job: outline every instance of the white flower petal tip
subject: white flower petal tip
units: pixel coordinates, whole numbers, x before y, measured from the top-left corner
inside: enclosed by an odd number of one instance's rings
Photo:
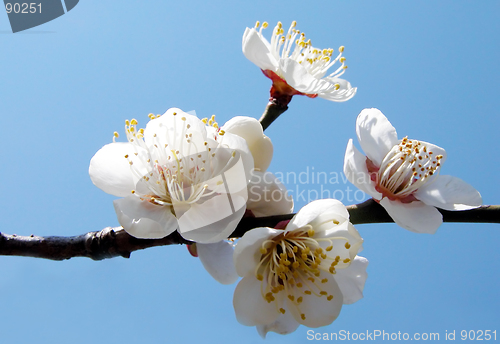
[[[417,233],[434,233],[442,222],[442,216],[435,207],[447,210],[463,210],[475,208],[482,204],[481,196],[473,187],[457,178],[449,176],[439,176],[440,170],[447,157],[445,149],[430,143],[404,138],[398,141],[396,130],[382,113],[377,109],[365,109],[359,114],[356,124],[356,132],[360,143],[367,156],[363,158],[354,146],[351,139],[347,147],[344,164],[344,171],[350,181],[363,191],[369,194],[382,205],[397,224],[404,228]],[[355,175],[365,177],[354,180]]]
[[[235,269],[233,262],[233,243],[226,241],[221,241],[213,244],[205,244],[197,243],[197,249],[198,255],[204,267],[215,280],[222,284],[227,285],[235,283],[239,277]]]
[[[253,214],[258,217],[289,214],[293,212],[293,207],[294,205],[292,196],[288,194],[286,188],[274,174],[270,172],[253,171],[251,180],[248,187],[248,194],[247,209],[251,210]]]
[[[328,199],[313,202],[302,208],[283,230],[267,228],[256,228],[246,233],[237,243],[234,254],[234,260],[237,273],[243,278],[236,287],[233,303],[238,321],[246,326],[255,326],[263,338],[270,331],[284,334],[292,332],[301,324],[310,327],[326,326],[334,321],[338,316],[344,303],[352,303],[361,298],[366,278],[367,260],[357,256],[363,241],[359,234],[348,220],[349,216],[345,207],[339,201]]]
[[[177,229],[187,239],[204,243],[212,243],[227,238],[243,215],[248,197],[247,189],[254,163],[252,156],[245,139],[237,135],[225,132],[219,128],[214,116],[203,120],[174,107],[161,116],[150,115],[150,120],[145,129],[139,129],[137,120],[126,120],[125,125],[127,143],[112,143],[104,147],[92,158],[89,170],[91,178],[95,185],[109,193],[126,198],[115,201],[115,208],[120,223],[129,234],[141,238],[156,238],[165,236]]]
[[[347,68],[343,54],[344,46],[339,47],[337,55],[333,49],[321,49],[313,47],[310,40],[306,39],[305,34],[295,29],[296,25],[295,20],[286,33],[280,21],[274,29],[270,41],[263,37],[262,30],[268,27],[268,23],[264,22],[261,26],[257,21],[255,28],[247,28],[243,34],[242,48],[244,55],[261,69],[273,82],[271,90],[271,97],[283,101],[287,104],[293,95],[306,95],[312,98],[318,97],[332,101],[341,102],[351,99],[356,93],[357,89],[352,87],[348,81],[339,78]],[[332,73],[327,74],[327,70],[334,68]]]
[[[223,131],[242,137],[246,142],[254,160],[254,168],[260,171],[266,171],[271,162],[273,154],[273,146],[269,137],[265,135],[261,124],[257,119],[243,116],[236,116],[225,123],[222,127]]]

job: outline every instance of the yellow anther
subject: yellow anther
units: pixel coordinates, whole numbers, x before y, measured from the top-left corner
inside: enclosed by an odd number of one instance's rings
[[[312,277],[308,277],[307,279],[313,283],[315,282],[315,279]]]
[[[286,309],[280,308],[279,311],[283,314],[285,314],[286,311],[284,310]]]
[[[351,245],[347,242],[345,244],[345,248],[348,249],[350,249]]]
[[[301,287],[303,286],[301,282],[300,282],[295,285],[299,288],[303,288]]]
[[[340,88],[340,84],[336,83],[334,86],[336,91],[337,90]],[[335,221],[334,222],[335,224]],[[337,223],[338,225],[338,222]]]
[[[301,319],[304,320],[306,319],[306,317],[304,313],[301,314]]]
[[[226,133],[225,132],[224,130],[220,130],[219,133],[220,136],[222,136]]]
[[[267,22],[263,22],[262,26],[264,29],[268,27],[268,23]]]
[[[261,274],[257,274],[256,277],[259,281],[263,281],[263,276]]]
[[[201,121],[205,124],[207,124],[208,120],[207,118],[203,118]]]
[[[339,48],[339,52],[342,53],[344,51],[345,47],[344,46],[340,46]]]
[[[333,248],[332,244],[331,246],[329,246],[324,250],[328,251],[331,251]]]
[[[351,259],[347,258],[343,260],[343,263],[348,263],[351,261],[349,260]]]
[[[135,190],[131,190],[131,193],[134,194],[135,194],[136,191]]]
[[[329,295],[327,298],[328,301],[331,301],[333,299],[333,295]]]
[[[298,304],[302,303],[303,299],[301,295],[300,297],[298,297],[296,301],[297,301]]]
[[[113,134],[114,137],[118,138],[119,136],[118,132],[115,131]]]
[[[340,63],[344,63],[346,60],[346,58],[345,57],[341,57],[339,60]]]
[[[307,231],[309,237],[313,237],[315,233],[313,229],[309,229],[308,232]]]
[[[311,295],[312,294],[311,291],[307,290],[306,290],[303,292],[307,295]]]
[[[320,295],[327,295],[329,294],[325,291],[320,291]]]
[[[267,254],[267,249],[266,249],[262,247],[260,249],[261,254]],[[219,182],[222,184],[222,181]]]
[[[260,25],[260,21],[256,21],[255,28],[258,28]]]
[[[137,125],[138,123],[136,119],[132,119],[130,123],[132,125]]]
[[[127,126],[131,125],[130,124],[129,120],[125,120],[126,127]]]
[[[345,65],[344,64],[343,69],[347,69],[348,67],[349,66]]]
[[[295,299],[294,295],[288,295],[288,298],[292,301],[296,300]]]
[[[329,279],[325,278],[321,280],[321,283],[326,283],[329,281],[327,280]]]
[[[293,21],[291,25],[292,28],[296,27],[297,23],[296,21]]]

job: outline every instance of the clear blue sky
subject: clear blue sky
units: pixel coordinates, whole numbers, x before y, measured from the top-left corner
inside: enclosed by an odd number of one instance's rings
[[[288,111],[266,131],[274,142],[273,172],[341,172],[347,140],[355,137],[355,116],[365,107],[377,107],[390,119],[400,135],[434,143],[446,149],[449,156],[440,173],[456,175],[479,189],[485,204],[500,204],[498,135],[499,119],[500,4],[496,1],[327,1],[308,4],[303,1],[274,2],[170,1],[109,1],[83,0],[67,15],[22,33],[12,34],[6,13],[0,9],[0,112],[2,127],[0,214],[2,233],[70,236],[118,225],[112,204],[114,198],[93,186],[88,176],[88,163],[95,152],[112,139],[113,130],[123,134],[124,119],[136,118],[145,125],[149,113],[162,113],[172,106],[195,111],[201,118],[216,114],[220,124],[237,115],[260,116],[267,102],[270,83],[241,53],[241,38],[246,26],[253,26],[256,20],[268,21],[271,27],[281,20],[286,28],[293,19],[319,48],[344,46],[349,68],[345,76],[359,91],[347,104],[295,96]],[[0,343],[209,343],[262,343],[255,329],[238,324],[231,304],[234,286],[222,286],[210,278],[198,260],[189,256],[184,246],[155,248],[133,253],[130,259],[117,258],[99,262],[81,258],[60,262],[18,257],[0,257]],[[365,240],[363,255],[370,261],[364,299],[343,309],[338,320],[319,332],[430,332],[457,331],[457,342],[461,330],[496,330],[499,338],[500,225],[444,224],[434,236],[410,233],[393,224],[356,226]],[[288,181],[290,190],[338,190],[347,193],[350,183],[301,185]],[[308,329],[301,326],[294,334],[284,337],[270,333],[267,342],[305,343]],[[305,199],[298,199],[296,210],[305,204]]]

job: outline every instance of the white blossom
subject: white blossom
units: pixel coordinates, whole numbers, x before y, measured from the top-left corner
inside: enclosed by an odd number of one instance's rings
[[[270,95],[276,98],[282,97],[288,97],[287,104],[293,95],[306,95],[312,98],[318,97],[337,102],[347,101],[355,95],[356,91],[349,82],[339,78],[346,70],[345,59],[342,55],[344,50],[343,45],[339,49],[339,54],[334,56],[334,49],[321,49],[313,47],[310,40],[306,40],[305,34],[296,29],[296,22],[294,21],[286,34],[280,21],[274,29],[270,42],[262,35],[262,30],[268,26],[267,22],[263,23],[261,27],[259,21],[254,28],[247,28],[243,36],[242,49],[245,56],[262,70],[264,74],[274,82]],[[327,70],[337,65],[332,73],[327,74]]]
[[[483,204],[480,194],[470,185],[456,177],[439,175],[442,165],[446,159],[446,153],[444,149],[433,144],[408,138],[398,139],[396,130],[382,113],[377,109],[365,109],[359,114],[356,124],[356,131],[359,142],[366,155],[366,157],[355,148],[351,139],[348,143],[344,164],[344,172],[350,182],[369,195],[383,206],[396,223],[407,230],[422,233],[434,233],[442,222],[442,215],[435,207],[447,210],[463,210],[475,208]]]
[[[369,261],[356,255],[362,248],[362,239],[357,231],[349,221],[349,214],[341,202],[331,199],[313,201],[301,209],[283,229],[260,227],[248,232],[237,242],[234,254],[235,267],[238,274],[243,277],[236,288],[233,300],[237,321],[248,326],[255,326],[263,337],[269,330],[284,334],[292,332],[301,324],[310,327],[317,327],[329,325],[337,318],[343,305],[355,302],[361,298],[366,278],[366,267]]]
[[[247,197],[247,185],[251,177],[250,173],[253,166],[253,159],[244,139],[219,129],[214,117],[203,121],[174,107],[161,116],[150,115],[150,120],[145,129],[137,129],[137,120],[126,121],[127,142],[114,142],[105,146],[96,153],[90,162],[89,173],[94,184],[106,192],[123,198],[114,201],[114,206],[119,222],[130,235],[140,238],[161,238],[177,230],[186,239],[205,243],[216,242],[226,238],[234,229],[245,212]]]

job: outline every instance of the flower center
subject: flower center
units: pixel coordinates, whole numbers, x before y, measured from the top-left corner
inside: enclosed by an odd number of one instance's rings
[[[329,279],[324,277],[324,273],[335,274],[338,268],[344,269],[350,265],[349,250],[351,246],[346,237],[330,237],[314,238],[315,233],[312,226],[308,225],[294,231],[282,233],[271,239],[263,242],[260,249],[261,259],[255,270],[255,275],[258,280],[263,281],[261,289],[262,296],[268,303],[275,302],[277,311],[284,314],[286,309],[280,307],[276,299],[279,293],[283,293],[297,310],[303,320],[307,319],[305,314],[300,310],[300,306],[304,299],[310,297],[325,297],[328,302],[335,298],[322,288],[322,284],[327,283]],[[333,247],[337,248],[334,253]],[[339,247],[345,248],[340,251]],[[332,221],[337,225],[337,221]]]
[[[216,150],[221,143],[224,131],[220,130],[214,116],[210,120],[204,119],[204,123],[217,129],[212,140],[206,141],[201,145],[199,140],[193,140],[193,134],[190,124],[186,123],[186,118],[182,116],[179,129],[175,124],[173,132],[166,130],[154,135],[148,148],[144,140],[144,129],[136,130],[137,120],[126,121],[126,132],[128,141],[134,146],[143,149],[136,149],[134,156],[124,155],[131,167],[132,172],[138,177],[139,181],[132,193],[144,200],[156,205],[193,204],[202,198],[208,198],[217,192],[208,186],[207,181],[214,176],[214,171],[220,168],[220,163],[216,157]],[[215,185],[221,185],[223,181],[218,181]],[[229,160],[235,157],[235,151],[229,159]],[[158,118],[151,114],[150,119]],[[149,154],[144,154],[144,148]],[[166,141],[163,139],[166,133]]]
[[[289,58],[293,59],[299,63],[312,75],[317,78],[324,77],[328,69],[338,61],[340,65],[337,69],[327,77],[338,77],[343,74],[347,67],[345,64],[345,57],[341,57],[345,47],[341,46],[337,57],[332,58],[334,50],[330,48],[328,49],[320,49],[312,47],[310,39],[306,41],[305,33],[295,29],[296,23],[297,22],[293,21],[286,35],[280,21],[274,29],[270,44],[270,51],[277,60],[282,59]],[[262,34],[262,29],[267,28],[269,23],[263,22],[258,34]],[[260,26],[260,22],[257,22],[255,27],[256,29]],[[279,77],[283,78],[279,70],[277,72]],[[341,87],[338,84],[334,87]]]
[[[408,140],[406,136],[398,145],[394,146],[384,158],[379,169],[367,158],[367,166],[371,176],[372,181],[376,183],[376,190],[380,192],[386,197],[392,200],[398,199],[404,203],[408,203],[415,200],[413,193],[425,183],[429,181],[434,174],[438,174],[441,166],[440,161],[443,157],[442,155],[436,155],[428,149],[426,145],[419,141],[415,140]]]

